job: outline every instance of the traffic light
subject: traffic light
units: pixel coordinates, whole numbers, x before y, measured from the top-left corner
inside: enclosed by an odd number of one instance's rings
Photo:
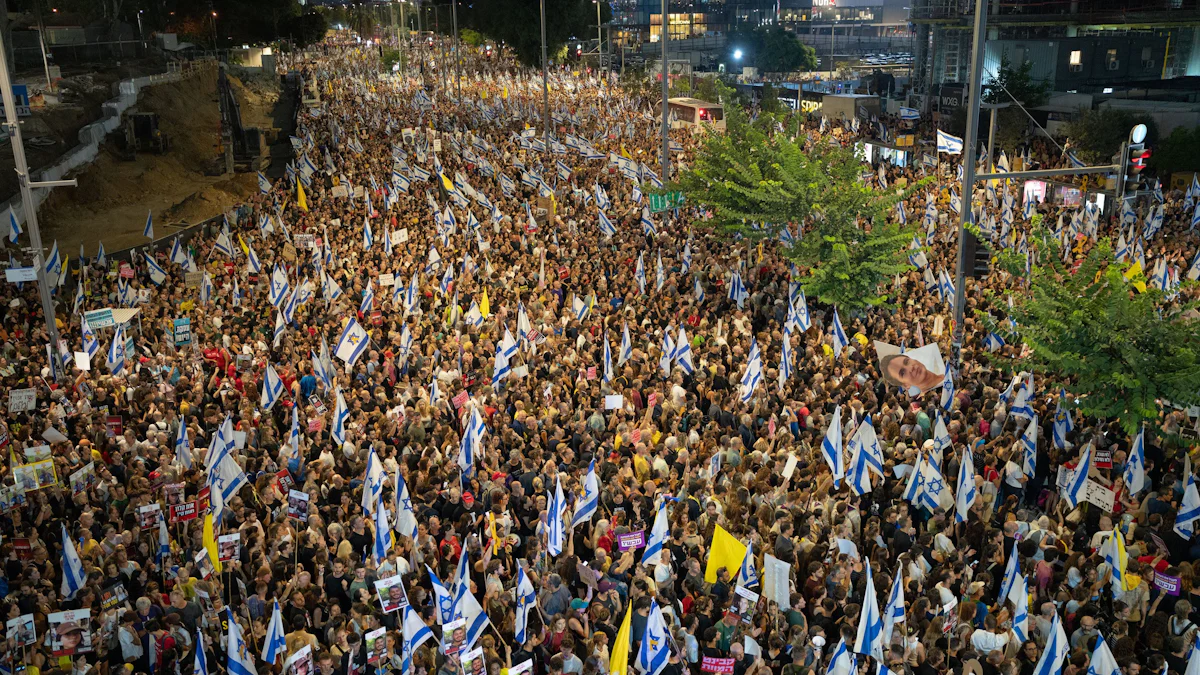
[[[1128,145],[1127,154],[1128,159],[1125,169],[1125,195],[1131,195],[1141,189],[1141,171],[1146,168],[1151,152],[1145,148],[1144,143],[1132,143]]]
[[[967,229],[964,233],[964,247],[963,251],[966,267],[966,276],[979,279],[986,278],[990,271],[991,252],[987,246]]]

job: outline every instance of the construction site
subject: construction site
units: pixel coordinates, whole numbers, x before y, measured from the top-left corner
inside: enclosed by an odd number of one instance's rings
[[[153,214],[156,237],[166,236],[176,229],[211,218],[242,202],[257,190],[255,170],[269,163],[269,145],[281,138],[286,145],[288,120],[293,107],[287,96],[281,98],[278,78],[268,73],[225,73],[226,84],[219,86],[221,70],[216,61],[193,63],[179,80],[140,88],[136,103],[122,114],[120,121],[100,144],[94,160],[65,176],[78,179],[78,187],[55,188],[41,205],[39,215],[43,239],[74,255],[82,244],[87,255],[94,254],[100,241],[110,251],[148,243],[143,234],[148,208]],[[59,81],[60,102],[37,109],[21,123],[33,173],[71,148],[81,128],[102,116],[101,104],[112,95],[115,79],[92,74]],[[18,187],[10,153],[0,153],[7,168],[0,165],[0,200],[15,195]],[[236,172],[231,172],[225,147],[249,136],[256,161],[239,159]]]

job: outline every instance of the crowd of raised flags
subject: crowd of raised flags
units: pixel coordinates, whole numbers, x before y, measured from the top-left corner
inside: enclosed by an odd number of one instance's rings
[[[462,673],[474,657],[494,669],[555,675],[574,665],[556,621],[565,620],[584,674],[747,673],[752,667],[778,675],[937,672],[1133,675],[1133,670],[1200,675],[1193,629],[1160,641],[1118,609],[1134,607],[1146,625],[1181,610],[1166,587],[1187,583],[1200,504],[1190,456],[1170,449],[1164,429],[1181,427],[1182,412],[1128,437],[1105,420],[1076,419],[1068,381],[981,367],[983,353],[1019,354],[1021,333],[1004,308],[951,278],[959,195],[933,187],[896,206],[897,223],[922,215],[895,306],[855,313],[809,303],[782,250],[804,236],[804,224],[786,224],[767,248],[719,238],[705,229],[702,205],[652,214],[643,190],[661,188],[650,102],[629,96],[605,77],[552,73],[557,139],[539,139],[541,82],[523,70],[498,70],[472,58],[472,94],[458,101],[411,78],[378,78],[374,52],[337,48],[286,58],[321,90],[324,101],[300,114],[295,158],[275,181],[260,172],[250,217],[223,223],[212,236],[131,257],[136,276],[108,275],[103,244],[79,280],[68,320],[76,386],[9,421],[12,476],[37,463],[36,444],[48,442],[67,498],[13,481],[0,489],[4,551],[13,562],[38,549],[51,554],[55,611],[92,607],[90,631],[114,639],[84,657],[161,673],[170,657],[182,672],[256,675],[269,669],[342,675]],[[1072,259],[1103,237],[1115,239],[1116,261],[1144,270],[1148,286],[1178,296],[1200,275],[1200,253],[1179,246],[1200,221],[1200,182],[1193,180],[1181,199],[1158,190],[1111,213],[1042,203],[1015,181],[989,181],[972,215],[985,237],[1034,263],[1034,214],[1055,225],[1038,250]],[[947,368],[940,389],[918,396],[882,383],[867,337],[920,347],[928,336],[948,346],[948,314],[959,292],[971,294],[998,327],[967,335],[966,368]],[[112,629],[108,562],[115,563],[146,654],[129,659]],[[162,602],[170,588],[203,611],[169,632],[177,649],[163,651],[148,615],[192,614]],[[860,124],[812,118],[809,138],[853,142]],[[194,522],[177,519],[162,486],[179,483],[203,509]],[[147,311],[146,322],[89,325],[88,312],[111,306]],[[195,344],[177,346],[157,325],[173,314],[190,312]],[[944,177],[962,168],[963,140],[937,130]],[[907,170],[881,165],[866,177],[881,190],[929,170],[923,162]],[[342,617],[334,559],[366,590]],[[49,501],[62,534],[42,542],[31,509]],[[9,617],[28,607],[12,589],[40,579],[8,566]],[[405,602],[389,611],[372,583],[399,576]],[[55,243],[44,265],[57,287],[73,270]],[[695,141],[679,134],[670,141],[674,161],[689,161]],[[1022,292],[1022,280],[996,273],[988,290]],[[0,370],[8,391],[41,386]],[[32,347],[7,354],[34,365],[47,353]],[[1103,634],[1080,633],[1083,615],[1103,620]],[[219,546],[232,532],[245,549],[226,557]],[[14,315],[5,320],[6,336],[30,333]],[[10,244],[25,235],[10,210]],[[454,626],[464,633],[462,651],[451,654]],[[153,502],[158,517],[129,526]],[[290,514],[293,491],[309,510]],[[267,531],[246,527],[251,509]],[[142,234],[154,240],[152,212]]]

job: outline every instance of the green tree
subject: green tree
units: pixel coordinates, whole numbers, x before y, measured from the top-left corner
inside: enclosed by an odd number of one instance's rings
[[[535,67],[541,63],[540,0],[488,0],[458,7],[460,28],[466,26],[498,41],[502,41],[512,49],[521,63]],[[548,49],[551,58],[562,50],[572,36],[595,35],[596,8],[590,0],[545,0],[546,30]],[[601,22],[611,21],[612,15],[608,2],[601,2]]]
[[[1164,187],[1166,184],[1165,175],[1177,172],[1193,172],[1200,171],[1200,127],[1189,127],[1181,126],[1175,128],[1165,141],[1156,145],[1150,158],[1150,165],[1163,179]]]
[[[1133,127],[1140,123],[1147,124],[1147,144],[1153,144],[1157,138],[1157,124],[1150,115],[1136,114],[1122,110],[1108,108],[1081,111],[1080,115],[1067,126],[1067,135],[1073,149],[1082,161],[1093,164],[1110,163],[1114,154],[1118,153]]]
[[[1032,295],[1015,303],[1011,313],[1019,328],[1021,338],[1031,351],[1028,356],[1009,362],[1014,368],[1030,370],[1060,381],[1078,400],[1078,408],[1083,414],[1101,419],[1115,419],[1126,432],[1134,435],[1143,423],[1155,424],[1165,402],[1185,406],[1200,403],[1200,320],[1186,316],[1188,307],[1164,306],[1162,293],[1153,289],[1138,294],[1123,276],[1121,265],[1114,264],[1110,241],[1101,240],[1075,273],[1053,255],[1045,256],[1042,263],[1033,267]]]
[[[1030,108],[1044,105],[1048,98],[1050,88],[1047,82],[1034,80],[1032,76],[1032,62],[1026,61],[1014,69],[1006,56],[1002,55],[1000,67],[983,87],[983,99],[989,103],[1002,103],[1015,100],[1025,107]]]
[[[702,204],[713,213],[715,227],[722,233],[756,239],[776,236],[785,225],[795,236],[797,224],[803,223],[811,226],[802,239],[782,252],[806,271],[801,283],[809,297],[850,310],[881,304],[888,297],[880,290],[894,275],[908,269],[906,247],[915,231],[887,223],[886,213],[899,197],[878,192],[860,182],[863,165],[850,149],[822,144],[807,148],[805,134],[793,141],[794,128],[776,133],[776,117],[766,112],[753,124],[738,105],[726,105],[726,133],[708,135],[689,168],[670,189],[683,189],[690,204]],[[731,92],[722,86],[721,98],[728,100]]]
[[[798,71],[810,71],[816,68],[817,57],[814,49],[799,42],[793,33],[781,27],[759,27],[752,30],[735,32],[728,41],[731,49],[742,49],[744,62],[757,68],[763,73],[788,73]]]
[[[281,37],[285,36],[291,38],[300,49],[319,42],[323,38],[329,26],[323,14],[314,11],[289,18],[281,24]]]

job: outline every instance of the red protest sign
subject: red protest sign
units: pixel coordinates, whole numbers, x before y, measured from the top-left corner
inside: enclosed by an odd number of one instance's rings
[[[455,408],[459,409],[466,403],[469,398],[468,392],[463,391],[453,397],[452,402]]]

